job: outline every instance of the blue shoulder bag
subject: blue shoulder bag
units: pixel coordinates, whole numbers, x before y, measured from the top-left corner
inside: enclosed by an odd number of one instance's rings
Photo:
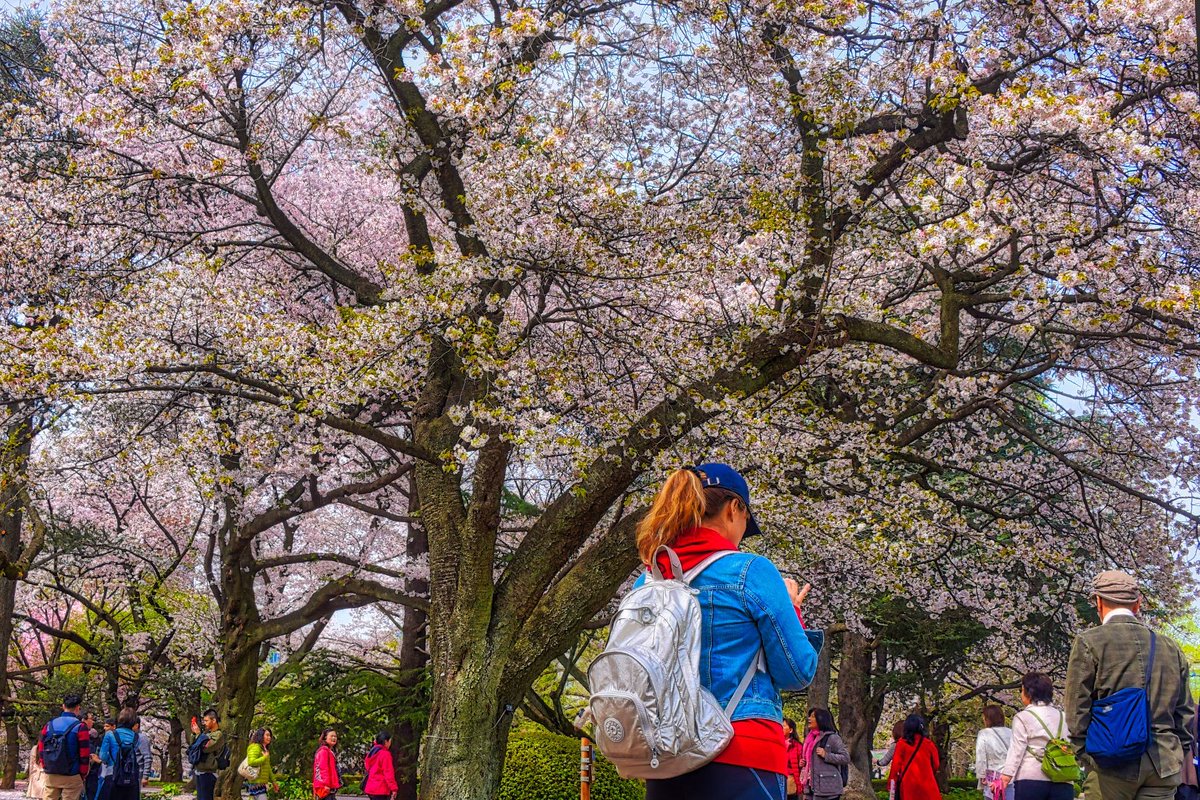
[[[1095,700],[1092,706],[1092,719],[1086,733],[1085,752],[1102,768],[1116,768],[1138,759],[1146,752],[1152,735],[1149,691],[1156,647],[1155,633],[1150,630],[1150,645],[1143,688],[1127,687],[1104,698]]]

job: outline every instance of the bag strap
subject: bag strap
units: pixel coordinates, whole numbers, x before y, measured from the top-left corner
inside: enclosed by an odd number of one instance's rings
[[[677,578],[683,575],[683,572],[678,555],[673,549],[665,545],[661,545],[656,550],[651,561],[651,574],[653,578],[659,581],[665,580],[661,570],[658,564],[658,556],[665,552],[669,560],[673,577]]]
[[[695,578],[707,568],[717,561],[726,556],[733,555],[739,551],[734,550],[723,550],[711,554],[704,559],[691,569],[683,573],[683,578],[684,582],[690,585]]]
[[[1149,630],[1150,636],[1150,643],[1149,654],[1146,665],[1144,684],[1146,694],[1149,695],[1152,673],[1152,668],[1154,663],[1156,650],[1156,636],[1154,630]]]
[[[736,690],[724,709],[726,717],[731,718],[734,711],[747,690],[756,673],[761,669],[765,671],[764,657],[762,649],[760,648],[741,680]]]
[[[1034,712],[1031,707],[1026,709],[1034,719],[1036,719],[1046,734],[1048,738],[1055,738],[1054,735],[1041,717]],[[1061,718],[1060,720],[1060,732],[1061,730]]]
[[[924,735],[918,734],[916,735],[920,738],[914,744],[913,752],[911,755],[902,771],[897,775],[896,782],[898,784],[900,783],[915,759],[921,748],[921,744],[925,739]]]

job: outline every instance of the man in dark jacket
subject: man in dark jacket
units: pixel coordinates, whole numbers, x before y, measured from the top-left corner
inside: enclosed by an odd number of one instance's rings
[[[1092,721],[1093,703],[1127,687],[1143,688],[1150,649],[1150,631],[1137,617],[1142,599],[1135,578],[1121,571],[1107,571],[1093,579],[1093,599],[1102,623],[1077,635],[1069,660],[1065,693],[1067,724],[1073,743],[1089,773],[1084,788],[1089,800],[1171,800],[1180,782],[1184,755],[1192,745],[1191,724],[1195,711],[1189,687],[1189,664],[1178,645],[1168,637],[1156,634],[1156,648],[1148,690],[1152,734],[1145,755],[1117,768],[1101,768],[1085,755],[1085,740]]]

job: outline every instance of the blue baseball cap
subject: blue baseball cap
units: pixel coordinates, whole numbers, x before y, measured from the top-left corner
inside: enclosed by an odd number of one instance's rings
[[[746,506],[748,513],[747,526],[744,537],[760,535],[762,532],[755,519],[751,509],[748,485],[746,481],[736,470],[726,464],[710,463],[690,468],[700,479],[704,487],[717,487],[728,490],[738,496]]]

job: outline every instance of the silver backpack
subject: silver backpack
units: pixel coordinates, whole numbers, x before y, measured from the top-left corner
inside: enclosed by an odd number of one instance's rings
[[[712,563],[737,551],[716,552],[688,572],[682,570],[677,554],[666,546],[656,551],[651,574],[642,586],[630,591],[622,600],[611,627],[607,646],[587,670],[591,697],[583,719],[596,722],[595,743],[624,778],[666,779],[690,772],[712,761],[729,743],[734,735],[730,717],[752,680],[762,660],[760,651],[725,708],[720,706],[711,692],[700,684],[701,609],[691,582]],[[657,555],[665,551],[671,563],[673,579],[665,579],[657,563]]]

